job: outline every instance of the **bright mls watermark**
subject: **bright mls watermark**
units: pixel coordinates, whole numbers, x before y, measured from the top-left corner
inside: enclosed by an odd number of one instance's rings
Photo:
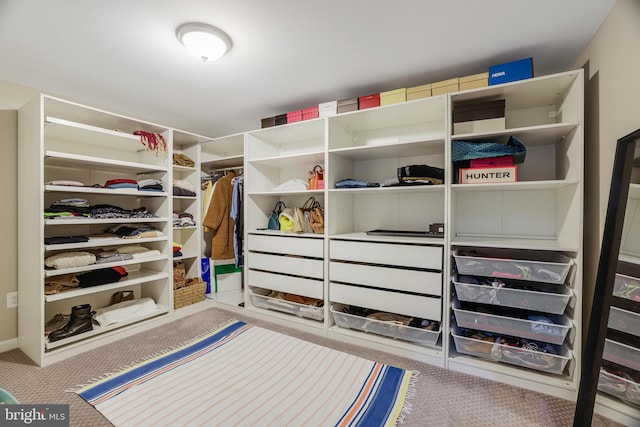
[[[65,427],[69,427],[69,405],[58,404],[54,405],[40,405],[18,404],[7,404],[5,405],[0,405],[0,426],[16,426]]]

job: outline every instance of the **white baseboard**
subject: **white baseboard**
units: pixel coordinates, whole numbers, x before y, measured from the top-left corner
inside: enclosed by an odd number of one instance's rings
[[[8,340],[4,341],[0,341],[0,353],[12,350],[18,348],[18,342],[17,338],[15,338]]]

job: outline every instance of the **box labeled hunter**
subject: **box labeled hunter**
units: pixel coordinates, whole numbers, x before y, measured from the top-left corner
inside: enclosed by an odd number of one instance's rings
[[[464,184],[476,184],[499,183],[504,183],[517,182],[517,166],[512,166],[493,167],[473,168],[461,168],[459,174],[459,183]]]

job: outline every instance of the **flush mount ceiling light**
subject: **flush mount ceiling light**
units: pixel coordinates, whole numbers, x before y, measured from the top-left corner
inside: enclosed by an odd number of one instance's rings
[[[232,46],[231,38],[223,31],[216,27],[202,23],[187,23],[178,27],[176,31],[176,35],[178,39],[187,49],[190,53],[204,62],[217,60],[230,50]]]

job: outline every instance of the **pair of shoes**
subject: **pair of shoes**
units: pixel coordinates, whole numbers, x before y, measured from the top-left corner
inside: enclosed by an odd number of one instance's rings
[[[68,314],[57,313],[57,314],[53,316],[50,320],[45,323],[44,335],[47,336],[52,332],[59,329],[68,323],[70,319],[70,315]]]
[[[555,366],[557,359],[555,356],[557,352],[550,344],[544,343],[538,343],[522,339],[522,344],[520,348],[507,345],[503,347],[502,352],[504,358],[512,360],[520,365],[536,369],[540,369],[547,370]]]
[[[68,322],[65,326],[50,333],[48,337],[50,343],[79,334],[93,330],[92,319],[93,313],[89,304],[84,304],[72,307],[72,311]]]

